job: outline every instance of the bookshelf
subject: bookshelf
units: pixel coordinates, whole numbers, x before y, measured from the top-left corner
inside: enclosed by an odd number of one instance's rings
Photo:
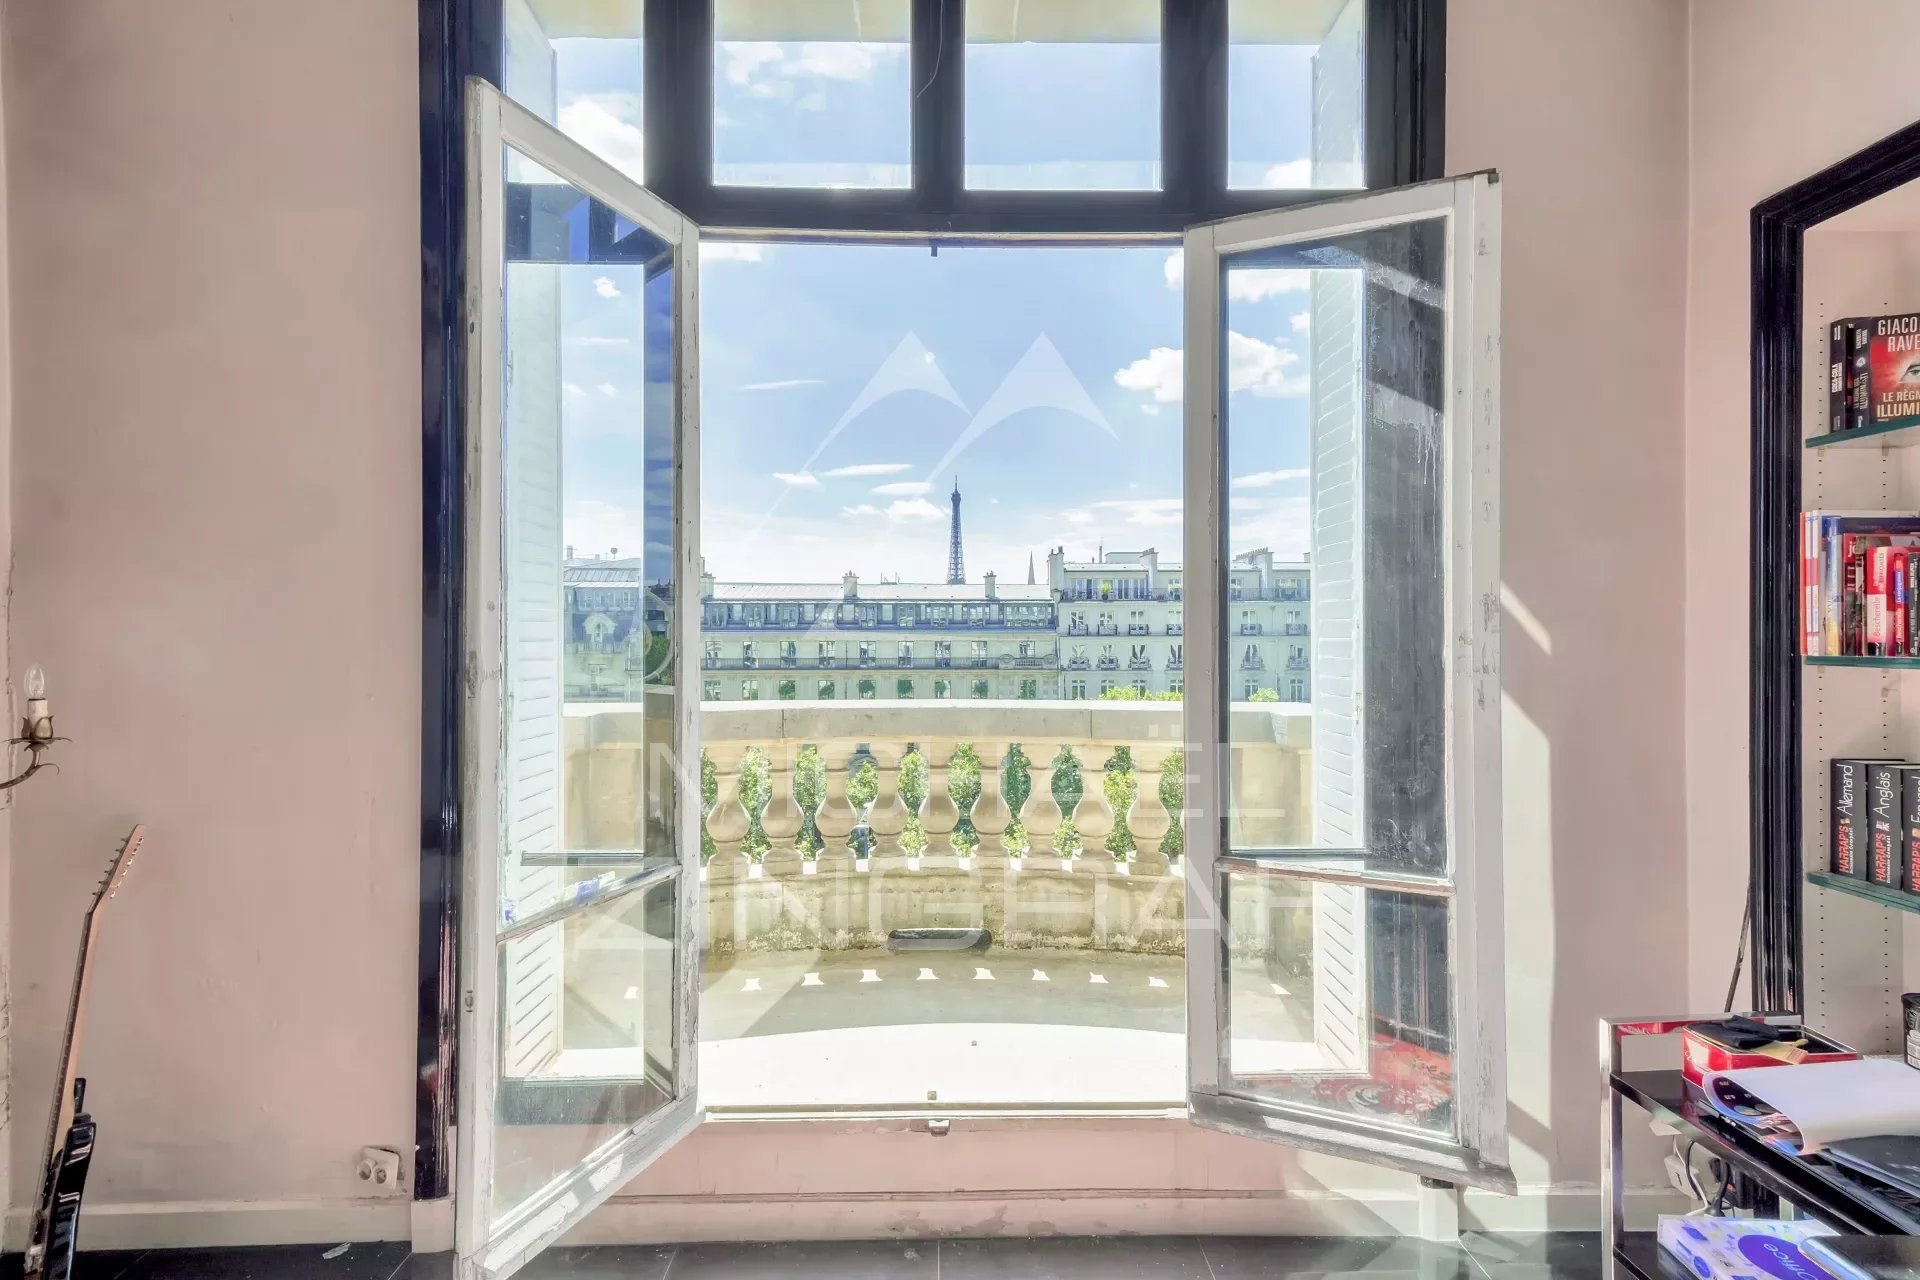
[[[1862,880],[1822,871],[1808,872],[1808,881],[1823,888],[1850,895],[1898,911],[1920,914],[1920,895],[1909,894]]]
[[[1802,1010],[1810,1023],[1867,1052],[1894,1051],[1900,1040],[1899,995],[1920,988],[1920,898],[1830,873],[1829,762],[1834,757],[1920,760],[1920,657],[1808,656],[1798,661],[1800,813]],[[1871,427],[1829,435],[1829,330],[1837,319],[1920,310],[1920,181],[1808,226],[1804,234],[1799,337],[1800,416],[1797,455],[1800,510],[1920,512],[1920,426]]]
[[[1899,657],[1869,656],[1842,656],[1822,655],[1805,657],[1803,661],[1807,666],[1828,667],[1856,667],[1900,670],[1907,669],[1920,669],[1920,657],[1907,656]]]
[[[1836,433],[1827,431],[1807,439],[1804,446],[1808,449],[1904,449],[1920,446],[1920,424],[1895,424],[1884,426],[1869,427]]]

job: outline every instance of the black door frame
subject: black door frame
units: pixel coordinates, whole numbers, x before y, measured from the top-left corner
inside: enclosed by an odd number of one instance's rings
[[[1800,661],[1798,615],[1798,521],[1801,507],[1804,235],[1809,228],[1920,177],[1920,123],[1915,123],[1773,195],[1753,208],[1751,215],[1752,290],[1751,455],[1752,470],[1750,756],[1751,784],[1749,902],[1753,1008],[1791,1012],[1804,1007]]]
[[[648,185],[693,220],[707,227],[887,233],[947,242],[975,236],[1166,235],[1197,221],[1325,198],[1327,191],[1231,191],[1226,187],[1227,0],[1162,0],[1162,190],[1158,192],[968,192],[961,181],[965,60],[939,49],[964,42],[964,0],[910,0],[914,35],[913,186],[902,192],[717,189],[710,180],[712,0],[649,0],[644,17]],[[451,1194],[461,830],[460,757],[464,377],[460,330],[464,275],[464,83],[472,75],[500,86],[505,52],[501,0],[419,0],[422,257],[423,495],[421,886],[418,980],[415,1199],[437,1199]],[[1366,171],[1369,188],[1403,185],[1444,176],[1446,0],[1366,0]]]

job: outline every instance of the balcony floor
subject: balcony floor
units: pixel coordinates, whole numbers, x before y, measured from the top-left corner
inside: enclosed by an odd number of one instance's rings
[[[1184,968],[1182,957],[1096,951],[993,950],[983,954],[945,952],[894,954],[883,951],[744,953],[707,973],[700,1064],[702,1102],[710,1109],[913,1107],[927,1105],[1176,1106],[1185,1099]],[[1306,1003],[1274,1000],[1261,1009],[1263,1057],[1307,1069],[1319,1064]]]

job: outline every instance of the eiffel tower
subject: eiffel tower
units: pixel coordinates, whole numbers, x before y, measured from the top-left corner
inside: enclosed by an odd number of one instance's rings
[[[961,497],[956,478],[951,496],[951,523],[949,561],[947,584],[952,585],[962,585],[966,582],[962,545],[961,518]]]

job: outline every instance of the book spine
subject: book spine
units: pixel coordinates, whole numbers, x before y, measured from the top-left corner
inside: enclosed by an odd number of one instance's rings
[[[1865,786],[1865,762],[1858,759],[1837,758],[1830,760],[1829,824],[1830,830],[1830,870],[1837,875],[1863,879],[1862,847],[1865,837],[1864,825],[1861,820],[1864,809]]]
[[[1845,430],[1849,422],[1848,414],[1850,381],[1847,375],[1851,322],[1841,319],[1830,326],[1830,385],[1828,433]]]
[[[1903,790],[1903,766],[1896,763],[1873,763],[1868,766],[1867,817],[1868,843],[1866,863],[1867,879],[1872,883],[1887,887],[1901,887],[1906,881],[1901,821]]]
[[[1908,656],[1909,613],[1911,550],[1897,547],[1889,550],[1887,625],[1887,642],[1886,653],[1890,656]]]
[[[1844,577],[1839,541],[1836,531],[1837,518],[1822,517],[1821,542],[1823,599],[1822,604],[1823,650],[1828,656],[1845,654],[1843,640],[1844,607],[1843,596]]]
[[[1822,654],[1824,633],[1819,609],[1823,598],[1818,551],[1819,514],[1815,512],[1802,513],[1800,528],[1800,602],[1802,655],[1813,656]]]
[[[1847,415],[1850,430],[1870,425],[1871,386],[1870,359],[1872,325],[1870,321],[1856,320],[1850,325],[1850,368]]]
[[[1841,567],[1841,593],[1838,604],[1844,615],[1838,650],[1856,658],[1866,653],[1866,554],[1861,547],[1855,547],[1855,535],[1848,533],[1839,539],[1839,563]]]
[[[1864,612],[1864,640],[1862,652],[1869,656],[1885,656],[1888,650],[1889,630],[1889,575],[1891,547],[1874,545],[1865,551]]]
[[[1902,821],[1903,861],[1905,870],[1899,886],[1909,893],[1920,894],[1920,881],[1915,878],[1920,867],[1920,768],[1910,768],[1903,770]]]

